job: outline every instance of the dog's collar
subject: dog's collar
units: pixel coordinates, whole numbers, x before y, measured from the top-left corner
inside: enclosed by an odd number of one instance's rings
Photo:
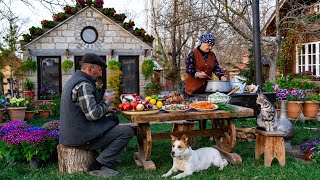
[[[187,148],[189,149],[188,153],[185,154],[185,155],[177,157],[176,158],[180,160],[187,160],[191,155],[191,149],[192,151],[191,147]]]

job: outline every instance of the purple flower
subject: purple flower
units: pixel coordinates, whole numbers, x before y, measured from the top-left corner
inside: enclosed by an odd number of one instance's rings
[[[36,126],[32,126],[34,127],[30,127],[26,129],[28,132],[29,132],[37,130],[45,130],[45,128]]]
[[[300,151],[301,153],[305,153],[309,151],[316,152],[314,151],[319,151],[318,147],[320,144],[320,138],[316,139],[312,139],[302,143],[300,146]]]
[[[50,121],[46,123],[41,127],[43,127],[49,130],[58,129],[60,128],[60,121],[58,120],[52,120],[54,121]]]
[[[11,133],[6,133],[2,138],[2,139],[6,144],[19,145],[20,145],[21,141],[22,141],[23,137],[26,133],[27,131],[24,129],[18,128],[13,130],[9,132]]]
[[[37,130],[31,131],[27,133],[26,133],[23,135],[22,140],[26,142],[35,146],[44,141],[45,138],[50,137],[48,131],[41,129],[43,130]]]
[[[49,136],[53,138],[58,140],[59,138],[59,130],[50,130],[49,132]]]

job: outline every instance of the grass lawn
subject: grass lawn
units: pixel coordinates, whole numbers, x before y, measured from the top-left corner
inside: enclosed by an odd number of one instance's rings
[[[254,158],[255,142],[238,142],[234,151],[242,157],[243,163],[236,165],[229,165],[222,171],[218,171],[218,169],[213,167],[206,171],[197,172],[192,176],[185,179],[240,179],[319,179],[320,175],[320,164],[313,162],[305,162],[286,155],[286,166],[280,167],[276,159],[272,162],[272,166],[268,168],[264,166],[263,157],[258,160]],[[133,159],[133,153],[137,150],[136,141],[134,137],[129,144],[127,152],[122,153],[120,157],[124,164],[113,168],[120,172],[120,176],[111,179],[162,179],[161,175],[167,172],[172,167],[172,160],[169,154],[171,150],[171,140],[163,140],[153,141],[152,159],[156,164],[158,170],[152,171],[144,171],[143,167],[137,167]],[[0,180],[13,179],[44,179],[48,180],[53,179],[76,179],[81,180],[90,179],[102,179],[87,175],[86,173],[79,173],[71,174],[59,173],[57,160],[50,162],[43,169],[31,169],[27,162],[13,165],[7,164],[3,158],[0,162]],[[295,125],[296,134],[292,141],[293,146],[299,144],[306,140],[319,137],[319,131],[310,129],[306,129],[302,127],[319,127],[317,121],[313,120],[314,121],[298,122]],[[196,139],[196,146],[192,149],[197,149],[201,147],[212,146],[213,142],[209,141],[209,137]],[[171,124],[156,124],[151,126],[153,132],[162,132],[171,130]],[[236,127],[253,127],[255,123],[255,119],[244,119],[236,122]],[[36,119],[29,122],[35,125],[40,125],[47,121]],[[126,120],[122,118],[121,121],[125,122]]]

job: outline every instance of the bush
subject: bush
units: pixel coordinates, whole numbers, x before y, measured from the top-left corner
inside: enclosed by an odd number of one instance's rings
[[[29,79],[27,78],[23,83],[23,90],[26,91],[30,91],[35,89],[35,83]]]

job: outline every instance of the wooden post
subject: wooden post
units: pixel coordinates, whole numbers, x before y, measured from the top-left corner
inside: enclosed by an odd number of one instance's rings
[[[63,144],[58,144],[57,148],[58,154],[58,159],[59,171],[62,172],[72,173],[79,172],[88,172],[89,170],[89,165],[93,163],[97,156],[97,153],[94,151],[87,150],[75,147],[71,147],[62,145]]]

